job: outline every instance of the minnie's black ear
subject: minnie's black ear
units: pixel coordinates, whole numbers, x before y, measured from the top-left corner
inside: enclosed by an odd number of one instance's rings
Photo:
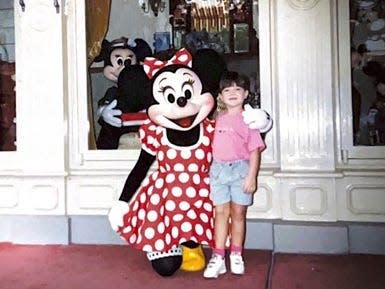
[[[227,70],[227,66],[225,61],[223,57],[219,53],[212,49],[200,49],[194,54],[192,62],[192,67],[199,77],[202,83],[203,87],[203,92],[209,92],[215,97],[218,91],[219,86],[219,82],[223,73]]]
[[[101,49],[99,55],[95,57],[94,62],[100,62],[102,61],[107,62],[109,61],[110,53],[111,44],[108,40],[104,39],[102,42]]]
[[[124,68],[120,73],[118,79],[118,105],[123,111],[136,112],[147,109],[150,96],[151,96],[149,88],[150,85],[150,81],[145,73],[142,65],[137,64],[135,65],[130,65]]]

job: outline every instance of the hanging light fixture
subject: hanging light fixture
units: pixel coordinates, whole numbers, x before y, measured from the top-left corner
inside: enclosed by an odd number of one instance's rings
[[[149,13],[150,9],[153,11],[154,15],[154,16],[158,16],[159,12],[163,12],[166,6],[166,2],[162,0],[139,0],[139,2],[138,2],[140,7],[144,13]]]

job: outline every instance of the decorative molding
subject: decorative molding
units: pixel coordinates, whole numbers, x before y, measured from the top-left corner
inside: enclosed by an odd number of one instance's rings
[[[114,196],[117,195],[117,187],[112,184],[111,185],[107,184],[82,184],[77,187],[78,194],[79,208],[84,210],[93,209],[109,209],[111,205],[114,200]]]
[[[320,186],[314,185],[298,185],[290,190],[290,206],[292,211],[297,215],[313,215],[320,216],[324,215],[327,211],[327,190],[326,190]],[[302,201],[299,200],[302,199]]]
[[[346,187],[347,198],[346,201],[347,208],[354,214],[384,215],[385,215],[385,184],[351,184]]]
[[[72,176],[67,179],[67,189],[66,193],[67,199],[67,213],[71,215],[105,215],[108,211],[115,200],[119,198],[121,191],[121,189],[124,184],[126,177],[107,175],[91,175],[86,176],[82,175],[76,176]]]
[[[10,184],[0,184],[0,208],[4,208],[8,209],[17,207],[17,206],[19,202],[19,190],[14,185]]]
[[[320,0],[287,0],[290,6],[295,9],[302,10],[308,10],[313,8],[319,1]]]
[[[56,210],[59,206],[59,200],[60,198],[59,189],[56,184],[50,185],[52,184],[39,184],[31,187],[30,192],[30,196],[28,196],[28,202],[32,208],[39,210]]]

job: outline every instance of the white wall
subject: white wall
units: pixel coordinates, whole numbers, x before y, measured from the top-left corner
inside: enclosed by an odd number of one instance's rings
[[[169,9],[167,1],[167,7],[155,17],[151,9],[148,13],[144,13],[142,9],[138,6],[138,1],[134,0],[112,0],[111,4],[110,23],[108,32],[106,38],[111,41],[112,40],[124,36],[130,38],[144,38],[153,49],[153,32],[171,32],[171,27],[168,21],[168,13]]]

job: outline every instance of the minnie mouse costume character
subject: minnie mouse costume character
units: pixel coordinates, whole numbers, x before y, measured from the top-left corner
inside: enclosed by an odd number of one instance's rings
[[[142,147],[138,161],[127,178],[120,198],[111,209],[108,217],[113,229],[134,248],[145,251],[155,271],[163,276],[171,276],[180,268],[186,271],[199,271],[205,267],[205,259],[201,245],[212,246],[214,225],[212,202],[209,197],[209,169],[212,158],[211,144],[214,130],[214,121],[207,119],[215,105],[215,100],[207,85],[201,81],[200,77],[191,66],[193,61],[189,52],[182,47],[169,61],[161,61],[154,58],[146,58],[144,62],[144,70],[151,79],[152,101],[147,110],[148,118],[139,130]],[[213,60],[211,64],[205,63],[210,69],[216,66],[221,75],[225,67]],[[150,166],[157,159],[157,169],[146,177]],[[135,198],[130,200],[140,188]],[[208,54],[198,56],[203,58]],[[213,75],[212,79],[218,77]]]
[[[151,79],[153,100],[147,110],[149,119],[141,127],[139,132],[142,147],[139,159],[127,179],[122,192],[119,206],[111,209],[109,218],[113,227],[132,247],[146,251],[155,271],[164,276],[169,276],[179,269],[182,263],[182,252],[179,246],[184,243],[193,249],[202,249],[194,244],[212,245],[213,229],[213,207],[209,195],[208,169],[212,158],[211,144],[214,128],[213,123],[206,118],[214,106],[214,99],[211,93],[204,91],[199,77],[191,68],[192,58],[186,49],[181,49],[171,60],[163,62],[153,58],[146,58],[143,66],[147,74]],[[157,170],[145,178],[150,166],[156,158],[158,163]],[[127,207],[127,204],[141,183],[141,188],[133,201]],[[204,261],[198,266],[200,271],[204,266]],[[199,256],[204,260],[203,252]]]
[[[103,40],[102,48],[100,54],[95,60],[95,62],[104,61],[104,68],[103,73],[106,78],[114,82],[117,82],[117,86],[110,87],[106,92],[104,97],[98,101],[98,109],[97,113],[101,127],[97,140],[97,149],[118,149],[119,139],[123,134],[131,132],[137,132],[139,128],[146,116],[145,112],[140,113],[140,111],[145,110],[148,102],[148,90],[149,80],[144,72],[141,63],[145,57],[153,55],[151,49],[147,43],[142,39],[138,38],[133,40],[123,37],[111,41]]]

